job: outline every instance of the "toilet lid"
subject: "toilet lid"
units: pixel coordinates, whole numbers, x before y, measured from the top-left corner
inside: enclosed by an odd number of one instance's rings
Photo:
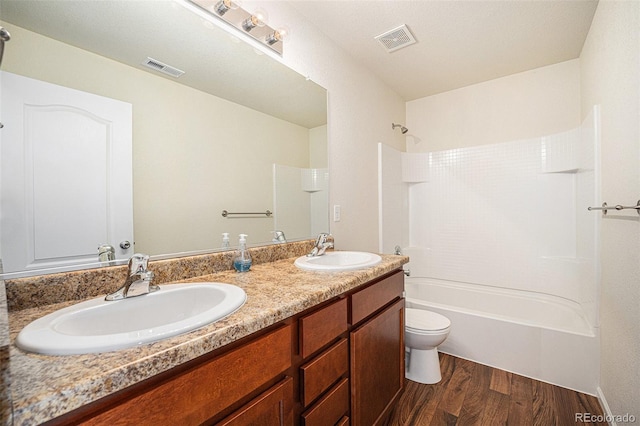
[[[420,330],[441,330],[450,327],[451,323],[449,319],[444,316],[437,313],[420,309],[410,308],[405,308],[405,327]]]

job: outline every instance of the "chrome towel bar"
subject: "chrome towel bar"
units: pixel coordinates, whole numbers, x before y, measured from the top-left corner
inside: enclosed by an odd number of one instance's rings
[[[272,213],[269,209],[264,212],[228,212],[227,210],[223,210],[222,213],[222,217],[227,217],[233,215],[264,215],[267,217],[271,217]]]
[[[603,211],[603,215],[606,215],[608,210],[614,210],[635,209],[638,214],[640,215],[640,200],[638,200],[635,206],[624,206],[622,205],[608,206],[606,202],[603,203],[601,207],[588,207],[589,212],[590,211],[595,210],[601,210]]]

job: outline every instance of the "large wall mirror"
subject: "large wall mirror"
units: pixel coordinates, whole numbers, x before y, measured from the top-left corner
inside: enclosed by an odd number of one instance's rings
[[[229,233],[233,248],[239,233],[247,233],[250,245],[273,243],[273,230],[282,230],[289,241],[309,238],[321,231],[328,231],[326,90],[283,65],[280,61],[192,11],[183,1],[116,1],[0,0],[0,22],[12,35],[6,46],[2,65],[3,98],[0,120],[6,126],[0,133],[2,148],[2,206],[0,256],[5,264],[4,278],[28,275],[99,266],[97,245],[107,243],[115,247],[119,259],[125,259],[135,252],[147,253],[157,258],[222,250],[222,233]],[[18,91],[12,80],[26,78],[26,84],[46,84],[130,105],[131,139],[131,236],[117,235],[105,224],[104,240],[79,241],[62,232],[62,222],[83,209],[102,219],[113,217],[113,211],[102,212],[89,203],[99,185],[115,193],[121,185],[118,172],[105,172],[91,164],[92,155],[73,145],[43,149],[39,161],[28,158],[37,149],[21,147],[18,155],[30,163],[19,173],[11,173],[4,147],[13,143],[14,114],[3,92]],[[28,224],[12,222],[11,213],[5,214],[5,202],[16,192],[26,197]],[[25,268],[7,267],[5,261],[16,248],[31,253]],[[46,163],[59,171],[32,179],[34,163]],[[29,191],[48,194],[50,211],[41,211]],[[26,174],[30,189],[14,187],[14,174]],[[185,73],[179,77],[157,71],[158,62]],[[91,177],[79,179],[74,174],[93,170],[105,178],[94,183]],[[34,243],[34,233],[47,234],[47,247]],[[25,228],[26,243],[14,243],[18,228]],[[58,246],[65,247],[62,255],[49,255]],[[130,238],[131,248],[121,248],[119,244]],[[223,209],[231,213],[257,213],[246,215],[222,215]],[[101,200],[108,208],[115,209],[111,200]],[[63,112],[48,121],[60,123]],[[72,191],[71,195],[53,193],[59,189]],[[72,188],[81,179],[85,187]]]

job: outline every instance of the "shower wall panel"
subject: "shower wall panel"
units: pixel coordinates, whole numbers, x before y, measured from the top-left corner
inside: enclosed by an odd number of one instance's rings
[[[424,157],[421,182],[415,180],[404,183],[408,188],[408,234],[412,276],[416,276],[549,294],[573,300],[583,305],[592,325],[596,325],[597,253],[596,233],[599,213],[587,212],[588,205],[597,205],[598,195],[596,153],[597,130],[595,114],[588,118],[582,127],[545,137],[419,154]],[[383,241],[388,232],[383,226]],[[391,187],[387,181],[381,187]],[[417,168],[414,160],[411,167]]]
[[[403,181],[403,174],[402,153],[389,146],[379,143],[378,148],[378,184],[379,244],[379,252],[384,253],[394,253],[396,246],[405,247],[408,243],[408,187]]]

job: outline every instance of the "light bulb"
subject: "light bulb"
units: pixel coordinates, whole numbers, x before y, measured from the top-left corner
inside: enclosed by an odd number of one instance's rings
[[[214,7],[215,12],[220,16],[224,15],[227,11],[237,9],[239,6],[240,1],[224,0],[220,0]]]
[[[261,9],[257,9],[250,17],[243,21],[242,26],[244,30],[248,32],[252,30],[253,28],[258,27],[263,27],[266,23],[267,19],[267,13]]]
[[[265,40],[268,45],[272,45],[279,41],[281,42],[286,38],[289,36],[289,32],[288,28],[284,27],[282,27],[275,30],[270,34],[265,37]]]

